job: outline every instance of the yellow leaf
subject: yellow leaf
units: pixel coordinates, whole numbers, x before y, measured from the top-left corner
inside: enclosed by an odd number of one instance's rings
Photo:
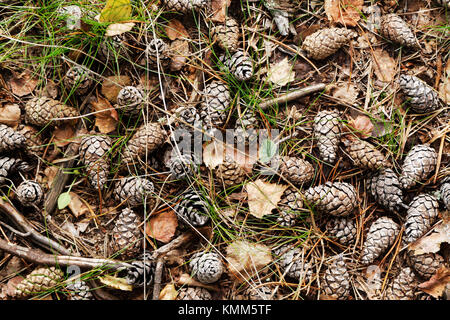
[[[257,218],[261,218],[265,215],[270,214],[272,210],[276,208],[276,206],[280,200],[282,195],[288,186],[286,185],[281,185],[270,183],[259,179],[254,182],[246,183],[246,189],[248,196],[249,213]]]
[[[108,0],[105,6],[101,12],[99,22],[117,22],[131,19],[132,8],[130,0]]]
[[[133,286],[128,284],[125,279],[121,278],[114,277],[109,275],[105,275],[101,277],[99,277],[100,282],[105,285],[111,288],[117,289],[125,291],[131,291],[133,290]]]

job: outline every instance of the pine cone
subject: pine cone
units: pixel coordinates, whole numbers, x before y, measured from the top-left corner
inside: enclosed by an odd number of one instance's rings
[[[400,226],[391,219],[387,217],[380,217],[372,223],[367,234],[366,239],[364,243],[362,251],[361,262],[363,265],[367,265],[371,263],[376,259],[391,246],[392,246],[400,230]]]
[[[115,253],[119,253],[120,257],[127,259],[131,259],[138,255],[141,249],[142,242],[141,241],[141,233],[139,229],[139,226],[141,222],[139,217],[129,208],[124,208],[116,220],[115,225],[112,231],[112,236],[113,240],[112,247]]]
[[[151,207],[155,204],[154,191],[154,186],[152,182],[144,178],[132,176],[128,177],[122,178],[117,181],[116,186],[113,192],[115,200],[121,203],[122,202],[126,201],[127,205],[131,207],[136,207],[144,204],[144,200],[148,204],[147,207]]]
[[[3,184],[10,173],[17,171],[22,171],[26,172],[31,170],[32,168],[27,162],[20,160],[22,159],[18,159],[7,157],[0,157],[0,184]]]
[[[317,209],[319,212],[323,212],[335,216],[345,216],[350,214],[357,205],[358,199],[355,188],[351,184],[343,182],[326,182],[325,184],[307,189],[304,194],[305,199],[312,207]]]
[[[154,67],[158,65],[158,59],[162,67],[165,67],[169,65],[171,60],[169,53],[169,47],[162,39],[158,38],[153,38],[149,43],[146,48],[145,53],[145,61],[150,63],[150,65]]]
[[[418,113],[426,113],[431,112],[439,108],[441,104],[438,93],[430,86],[426,83],[417,77],[405,74],[401,74],[399,80],[399,84],[400,88],[404,95],[412,110]]]
[[[19,149],[25,147],[26,143],[26,138],[22,134],[3,124],[0,124],[0,152],[10,151],[12,150]]]
[[[193,277],[202,283],[207,284],[213,283],[219,280],[222,275],[224,268],[222,261],[217,253],[211,252],[199,252],[194,255],[191,260],[189,264],[191,271]]]
[[[399,179],[403,189],[409,189],[415,186],[419,182],[424,180],[436,169],[437,159],[437,154],[435,150],[428,145],[416,145],[409,151],[405,158],[403,162],[402,168],[402,172]]]
[[[404,241],[408,244],[414,242],[423,236],[431,227],[436,220],[439,213],[438,209],[439,205],[437,199],[431,195],[425,194],[419,194],[418,196],[414,197],[409,206],[407,213],[405,224],[405,230]]]
[[[234,130],[235,136],[235,140],[238,145],[246,142],[251,143],[255,143],[258,138],[258,133],[256,130],[258,127],[258,121],[253,111],[248,110],[242,114],[240,118],[238,118],[235,124]]]
[[[69,300],[95,300],[90,288],[86,282],[84,281],[79,281],[79,280],[66,286],[67,289],[69,290],[70,296]]]
[[[270,12],[273,17],[273,20],[277,26],[280,35],[284,36],[288,36],[290,31],[290,25],[289,18],[294,16],[294,14],[299,8],[301,2],[294,0],[269,0],[263,2],[265,6]]]
[[[391,283],[386,290],[386,296],[387,300],[413,300],[416,287],[417,287],[417,282],[414,274],[411,268],[407,267],[406,268],[402,268],[399,274]]]
[[[250,300],[273,300],[272,295],[273,288],[272,290],[269,286],[263,285],[265,286],[254,287],[250,287],[246,290],[244,294],[247,299]]]
[[[281,176],[294,184],[301,185],[310,182],[314,177],[315,171],[313,166],[308,162],[300,158],[287,156],[283,156],[277,158],[279,165],[278,169]]]
[[[124,164],[129,164],[133,162],[137,158],[143,158],[150,153],[163,144],[166,138],[166,132],[157,122],[144,124],[138,128],[134,134],[129,140],[124,151],[123,150],[122,160]]]
[[[80,158],[82,162],[86,167],[87,175],[92,186],[96,189],[103,189],[106,184],[110,168],[109,153],[112,147],[112,142],[110,137],[106,135],[96,135],[92,134],[83,137],[80,143]]]
[[[230,55],[228,54],[224,54],[219,57],[220,62],[223,64],[223,68],[221,68],[224,72],[228,72],[232,74],[237,80],[242,81],[246,81],[250,79],[253,75],[253,62],[250,56],[242,50],[239,50],[234,53]]]
[[[120,90],[117,97],[117,102],[119,109],[125,114],[131,116],[137,116],[144,107],[144,94],[142,90],[136,87],[132,86],[126,86]]]
[[[338,51],[341,47],[345,45],[353,38],[357,36],[356,32],[350,29],[340,28],[326,28],[318,31],[308,36],[304,39],[302,47],[307,53],[308,57],[313,59],[320,60],[324,59]]]
[[[390,40],[404,46],[415,48],[419,48],[415,37],[413,32],[406,22],[396,14],[388,14],[381,17],[380,30],[381,34]]]
[[[17,128],[17,132],[23,135],[26,139],[25,143],[26,145],[26,151],[27,151],[31,154],[41,156],[45,150],[46,146],[45,146],[43,141],[41,138],[39,131],[34,128],[34,127],[22,124],[20,124]]]
[[[448,177],[442,181],[440,188],[441,197],[442,201],[447,209],[448,210],[450,210],[450,177]]]
[[[40,184],[34,181],[29,180],[25,180],[17,187],[16,194],[18,201],[24,206],[29,206],[38,205],[42,201],[44,192]]]
[[[183,13],[187,13],[191,11],[197,11],[203,8],[206,8],[208,4],[208,0],[164,0],[167,10],[172,11]]]
[[[212,297],[209,291],[204,288],[198,287],[182,287],[178,292],[177,300],[212,300]]]
[[[376,170],[387,167],[390,165],[384,155],[372,145],[366,141],[357,139],[351,139],[344,138],[342,141],[346,148],[347,153],[355,165],[362,168],[372,170]]]
[[[183,179],[187,178],[192,177],[196,174],[198,174],[198,169],[200,161],[193,153],[184,153],[180,155],[176,149],[170,150],[171,155],[166,165],[170,171],[170,178],[178,180],[179,179]]]
[[[67,91],[74,92],[79,95],[83,95],[87,93],[93,84],[94,76],[92,72],[86,68],[79,65],[75,65],[67,71],[63,81]]]
[[[186,107],[181,110],[178,114],[179,124],[179,129],[182,129],[187,131],[190,133],[197,128],[201,128],[200,121],[200,114],[198,110],[194,107]]]
[[[350,276],[348,272],[347,268],[342,256],[338,256],[340,257],[335,258],[332,264],[328,268],[325,272],[323,277],[322,284],[323,289],[326,296],[339,300],[345,300],[350,294]]]
[[[175,205],[174,210],[178,217],[179,215],[179,220],[186,224],[190,224],[195,227],[199,227],[204,225],[210,220],[209,214],[208,203],[200,197],[196,191],[191,191],[189,190],[183,194],[179,197],[180,201]]]
[[[230,93],[228,89],[227,85],[219,81],[214,81],[206,86],[204,95],[205,99],[201,106],[200,116],[203,121],[205,126],[209,128],[214,127],[219,127],[223,126],[226,120],[230,102]]]
[[[130,262],[131,266],[125,270],[126,272],[126,276],[125,278],[128,284],[132,285],[136,287],[141,287],[145,285],[149,285],[153,282],[156,265],[150,254],[146,252],[140,256],[137,260]]]
[[[75,117],[79,116],[79,112],[75,108],[68,106],[61,102],[47,97],[35,97],[27,102],[25,106],[25,119],[27,123],[43,127],[49,124],[54,126],[58,126],[64,123],[74,123],[77,119],[62,119],[67,118]],[[52,120],[54,119],[61,119],[59,120]]]
[[[226,187],[237,186],[241,184],[245,179],[245,172],[241,166],[236,162],[232,159],[230,157],[226,156],[225,160],[219,165],[215,171],[216,178],[219,184]]]
[[[100,44],[98,52],[99,52],[99,58],[105,61],[112,60],[121,60],[126,53],[126,48],[127,36],[125,32],[121,34],[110,37],[104,37],[103,40]]]
[[[227,16],[225,21],[223,24],[219,24],[213,27],[212,31],[217,41],[219,46],[223,49],[232,52],[236,52],[239,48],[239,41],[240,33],[239,26],[235,19]]]
[[[297,247],[291,248],[287,245],[286,245],[274,250],[275,261],[279,266],[282,273],[291,278],[301,281],[305,283],[309,283],[313,278],[313,271],[311,263],[305,261],[302,255],[302,251]]]
[[[391,168],[386,168],[381,170],[374,175],[368,179],[367,184],[368,190],[373,197],[374,197],[375,201],[387,209],[394,212],[398,212],[401,208],[405,208],[406,206],[403,202],[403,193],[401,189],[401,185],[398,177]]]
[[[332,164],[336,161],[336,157],[340,138],[341,128],[341,121],[340,116],[337,110],[325,110],[318,112],[314,120],[314,136],[317,140],[317,146],[319,150],[320,156],[323,161],[327,163]]]
[[[291,187],[288,187],[284,192],[278,204],[278,208],[280,216],[277,218],[277,222],[283,227],[293,227],[298,219],[298,211],[303,207],[303,203],[301,195],[298,191]]]
[[[356,238],[357,233],[357,229],[356,224],[353,219],[347,218],[335,218],[327,221],[326,228],[327,233],[330,238],[334,239],[343,245],[348,246],[353,244]]]
[[[413,268],[422,278],[428,279],[432,277],[436,273],[438,269],[444,265],[444,258],[440,255],[436,253],[427,253],[416,255],[410,250],[408,253],[407,259],[409,266]]]
[[[13,295],[14,297],[23,298],[34,294],[38,294],[48,290],[55,286],[63,280],[63,272],[59,269],[54,268],[56,267],[39,267],[34,270],[23,280],[18,284]]]

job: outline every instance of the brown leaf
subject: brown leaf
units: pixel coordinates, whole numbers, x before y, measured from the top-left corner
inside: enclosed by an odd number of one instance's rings
[[[441,297],[445,290],[446,286],[450,281],[450,270],[447,266],[443,266],[438,269],[436,273],[429,280],[418,285],[421,290],[429,294],[435,298]]]
[[[283,192],[287,189],[288,185],[280,185],[272,183],[266,182],[260,179],[259,179],[254,182],[250,182],[245,185],[245,190],[247,191],[248,197],[249,213],[257,218],[261,218],[265,215],[270,214],[273,209],[275,209],[282,196]]]
[[[327,17],[331,22],[335,22],[341,24],[345,26],[356,26],[358,21],[360,20],[360,13],[362,9],[364,1],[362,0],[325,0],[324,6]]]
[[[18,75],[15,74],[10,80],[9,84],[12,92],[16,95],[21,97],[29,94],[33,92],[39,80],[32,77],[31,72],[27,70]]]
[[[170,53],[171,59],[170,70],[173,71],[179,71],[186,63],[187,59],[190,54],[190,50],[188,41],[184,40],[176,40],[171,43],[170,48]]]
[[[169,283],[162,289],[159,296],[159,300],[176,300],[178,293],[174,285],[175,284]]]
[[[360,115],[355,118],[350,119],[348,123],[349,127],[353,129],[357,135],[363,138],[366,138],[372,135],[372,132],[374,128],[374,126],[370,118],[364,115]]]
[[[358,88],[354,85],[355,84],[344,82],[346,83],[342,82],[337,84],[330,87],[332,91],[332,96],[341,102],[352,106],[356,104],[357,99],[359,92]]]
[[[75,134],[75,129],[69,124],[64,124],[54,129],[53,133],[54,137],[53,143],[54,142],[56,146],[61,147],[63,147],[73,142],[73,138]]]
[[[222,23],[225,22],[227,14],[226,13],[227,9],[229,6],[231,2],[231,0],[212,0],[211,3],[211,9],[212,15],[211,20],[214,22],[218,22]]]
[[[17,277],[12,278],[8,281],[6,290],[6,294],[10,296],[14,296],[17,285],[24,280],[24,278],[20,276],[15,276]]]
[[[5,124],[9,126],[14,127],[18,125],[20,121],[20,117],[21,113],[20,108],[18,104],[14,104],[8,103],[1,107],[0,110],[0,123]]]
[[[75,193],[74,192],[70,192],[70,202],[68,206],[71,211],[74,215],[77,218],[84,215],[89,212],[89,210],[85,202],[83,202],[79,196]]]
[[[102,95],[109,101],[114,104],[117,103],[117,96],[119,92],[123,87],[131,85],[131,80],[129,76],[119,75],[118,76],[114,76],[106,77],[102,84],[101,91]]]
[[[373,65],[375,74],[378,79],[383,82],[389,82],[393,81],[397,73],[397,65],[395,61],[388,53],[388,52],[380,48],[378,48],[373,51],[372,60]]]
[[[189,34],[183,25],[180,21],[176,19],[171,19],[165,29],[167,35],[169,39],[173,41],[174,40],[178,39],[189,38]]]
[[[439,92],[442,99],[445,103],[449,104],[450,102],[450,57],[447,61],[445,70],[443,70],[443,73],[442,82],[439,87]]]
[[[109,102],[108,100],[100,96],[99,96],[97,101],[93,101],[92,104],[94,111],[99,112],[95,114],[96,118],[95,124],[98,128],[101,133],[109,133],[115,130],[118,122],[118,113]]]
[[[414,253],[414,255],[418,255],[426,253],[435,253],[439,251],[442,243],[450,243],[450,221],[445,221],[438,225],[433,229],[432,233],[427,236],[421,238],[409,245],[409,250],[412,250]]]
[[[49,188],[51,188],[53,181],[55,177],[59,170],[60,169],[56,166],[48,166],[44,171],[45,179],[43,180],[45,180],[48,187]]]
[[[164,243],[168,243],[173,237],[175,233],[176,229],[178,225],[178,220],[176,214],[171,210],[160,213],[160,214],[151,217],[147,225],[146,232],[148,236],[155,238],[155,239]]]

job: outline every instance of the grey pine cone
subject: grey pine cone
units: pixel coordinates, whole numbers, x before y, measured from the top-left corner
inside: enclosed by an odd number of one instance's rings
[[[213,252],[199,252],[193,256],[189,264],[191,271],[193,277],[199,281],[203,283],[208,284],[213,283],[219,280],[224,270],[224,266],[220,257],[217,253]]]
[[[311,163],[298,157],[282,156],[275,159],[279,164],[278,170],[281,176],[294,184],[299,185],[304,184],[310,182],[314,178],[315,172],[314,168]]]
[[[204,226],[209,220],[209,208],[208,204],[205,200],[200,197],[196,191],[189,190],[183,194],[179,198],[179,202],[175,205],[174,210],[177,215],[182,223],[186,224],[190,224],[195,227]]]
[[[403,189],[409,189],[413,187],[418,183],[422,182],[436,169],[437,159],[437,154],[435,150],[428,145],[424,144],[425,145],[417,145],[412,148],[408,153],[405,158],[403,162],[401,175],[399,179]]]
[[[349,245],[353,244],[356,238],[357,232],[356,224],[354,220],[350,218],[345,217],[343,218],[335,218],[328,220],[326,226],[327,234],[330,238],[335,240],[345,246],[349,246]]]
[[[399,79],[399,84],[400,88],[409,104],[412,110],[418,113],[426,113],[431,112],[439,108],[441,104],[438,93],[430,86],[426,83],[417,77],[412,75],[402,74]]]
[[[119,107],[118,109],[127,115],[138,115],[140,111],[144,108],[144,94],[142,90],[136,87],[132,86],[126,86],[120,90],[117,97],[117,103]]]
[[[227,16],[225,22],[222,24],[218,24],[214,26],[212,30],[215,38],[216,38],[218,44],[222,49],[227,50],[231,52],[236,52],[239,48],[239,41],[240,33],[239,26],[235,19]]]
[[[416,272],[418,274],[423,278],[428,279],[432,277],[436,273],[438,269],[444,265],[444,258],[440,255],[436,253],[426,253],[422,254],[414,255],[413,251],[409,251],[408,254],[407,259],[409,266],[413,268]]]
[[[431,227],[438,217],[439,212],[438,209],[439,205],[437,199],[433,196],[426,194],[419,194],[418,196],[414,197],[408,207],[406,219],[404,226],[405,228],[405,233],[403,238],[406,244],[414,242],[424,235],[425,233],[429,231]]]
[[[219,57],[219,59],[223,66],[223,70],[226,72],[230,72],[237,80],[242,81],[246,81],[250,79],[253,75],[253,60],[248,54],[241,50],[239,50],[231,54],[224,54]]]
[[[26,140],[25,136],[9,127],[3,124],[0,124],[0,152],[11,151],[17,149],[24,148],[26,144]]]
[[[317,140],[317,145],[321,159],[326,163],[333,164],[336,160],[337,152],[340,139],[341,127],[341,121],[339,112],[336,110],[323,110],[318,112],[314,119],[314,136]]]
[[[446,177],[442,182],[440,188],[441,197],[442,201],[447,209],[450,210],[450,177]]]
[[[31,170],[32,168],[28,163],[20,159],[12,158],[4,156],[5,157],[0,157],[0,184],[4,183],[8,175],[16,171],[21,171],[26,172]]]
[[[400,272],[397,277],[395,277],[389,285],[386,290],[386,298],[389,300],[413,300],[415,292],[417,285],[417,281],[413,272],[411,268],[407,267],[406,268],[402,268]]]
[[[84,281],[74,281],[76,282],[70,284],[66,287],[69,291],[70,296],[68,300],[95,300],[90,288],[86,282]]]
[[[124,202],[130,207],[136,207],[142,205],[146,203],[151,207],[154,203],[155,200],[154,195],[154,186],[152,182],[144,178],[133,176],[122,178],[116,182],[115,188],[113,192],[115,200],[120,203]]]
[[[303,201],[301,195],[298,191],[293,188],[289,187],[284,192],[278,204],[279,217],[277,218],[277,222],[283,227],[293,227],[298,219],[298,212],[303,206]]]
[[[25,143],[26,147],[26,151],[33,155],[36,155],[41,156],[45,150],[46,147],[44,143],[38,130],[33,127],[28,125],[20,124],[17,128],[17,132],[23,135],[26,139]]]
[[[199,287],[182,287],[178,292],[177,300],[212,300],[212,297],[210,293],[207,289]]]
[[[84,136],[81,141],[79,150],[81,162],[85,165],[88,178],[94,189],[103,189],[105,186],[109,175],[110,165],[109,153],[112,147],[112,142],[110,137],[106,135],[96,135],[95,133]]]
[[[287,245],[281,247],[274,250],[273,253],[275,257],[275,261],[279,266],[281,271],[288,277],[301,281],[305,283],[309,283],[313,278],[313,273],[312,264],[305,260],[301,250],[297,247],[291,248]]]
[[[382,153],[367,141],[356,139],[351,139],[345,138],[341,140],[345,146],[347,152],[354,165],[365,169],[374,170],[379,170],[377,169],[388,167],[389,165],[388,161]]]
[[[368,190],[377,203],[391,211],[396,212],[407,206],[403,202],[403,194],[400,182],[398,177],[393,170],[389,168],[384,168],[386,169],[381,170],[372,176],[368,179],[367,184]]]
[[[399,44],[414,48],[419,48],[415,36],[413,32],[406,22],[399,16],[396,14],[392,13],[382,16],[380,24],[380,30],[381,34],[390,40]]]
[[[43,198],[44,193],[42,188],[40,184],[34,181],[29,180],[25,180],[17,187],[16,194],[18,200],[22,205],[27,206],[39,205]]]
[[[130,263],[131,266],[125,270],[126,274],[125,278],[128,284],[132,285],[136,287],[141,287],[145,285],[149,285],[153,282],[156,265],[150,254],[151,253],[146,252],[140,256],[135,260]]]
[[[68,91],[72,91],[80,95],[86,94],[92,86],[94,81],[94,76],[92,72],[88,69],[84,67],[79,65],[75,65],[68,70],[65,76],[63,81],[65,86]]]
[[[335,258],[333,262],[329,266],[325,272],[321,284],[323,289],[326,296],[331,297],[338,300],[343,300],[347,298],[350,294],[350,276],[348,272],[346,264],[342,256],[340,256]]]
[[[317,210],[334,216],[344,216],[348,215],[356,208],[358,200],[357,194],[355,189],[351,184],[343,182],[325,182],[327,183],[307,189],[304,193],[304,197],[308,204]]]
[[[166,7],[169,11],[173,11],[183,13],[187,13],[191,11],[197,11],[201,9],[206,7],[208,5],[208,1],[206,0],[164,0],[164,3]]]
[[[206,86],[204,94],[204,101],[201,106],[200,115],[204,125],[208,128],[217,127],[223,126],[226,120],[229,109],[230,99],[231,99],[230,92],[227,85],[219,81],[214,81]]]

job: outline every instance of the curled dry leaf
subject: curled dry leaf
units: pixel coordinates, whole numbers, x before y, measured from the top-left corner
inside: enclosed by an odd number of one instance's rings
[[[226,13],[229,6],[231,2],[231,0],[212,0],[210,5],[212,14],[211,20],[214,22],[218,22],[222,23],[225,22],[227,14]]]
[[[170,53],[171,59],[170,70],[173,71],[177,71],[181,70],[186,63],[187,59],[190,54],[190,50],[188,41],[184,40],[174,40],[170,45]]]
[[[178,293],[174,285],[175,284],[169,283],[162,289],[159,296],[159,300],[176,300]]]
[[[418,285],[421,290],[429,294],[435,298],[438,298],[442,296],[448,283],[450,283],[450,270],[447,266],[443,266],[438,269],[436,273],[429,280]]]
[[[258,243],[253,243],[241,240],[238,240],[231,243],[226,249],[226,255],[227,267],[230,275],[239,281],[246,279],[257,273],[262,272],[272,261],[271,249],[266,246]]]
[[[288,57],[285,57],[284,59],[276,63],[271,65],[268,73],[269,75],[269,81],[275,84],[280,86],[284,86],[289,83],[295,80],[295,71],[293,70],[293,66],[289,61]]]
[[[68,206],[73,215],[77,218],[84,215],[89,212],[89,210],[85,202],[83,202],[79,196],[75,193],[73,192],[69,192],[71,200]]]
[[[325,0],[324,6],[327,17],[329,21],[333,22],[338,23],[345,26],[356,26],[358,21],[360,20],[360,14],[362,10],[364,1],[362,0]]]
[[[75,134],[75,130],[72,125],[68,124],[64,124],[54,129],[53,134],[54,138],[53,141],[57,147],[64,147],[72,142]]]
[[[257,218],[261,218],[266,215],[271,213],[272,210],[276,208],[277,205],[280,200],[283,193],[288,187],[287,185],[280,185],[272,183],[266,182],[260,179],[259,179],[254,182],[250,182],[245,185],[245,189],[248,195],[249,213]]]
[[[164,243],[168,243],[173,237],[175,233],[176,229],[178,225],[178,220],[176,214],[171,210],[169,210],[153,216],[150,218],[146,228],[146,232],[148,236],[155,238],[155,239]]]
[[[20,108],[18,104],[14,104],[8,103],[1,107],[0,110],[0,123],[5,124],[9,126],[14,127],[18,125],[20,121],[20,117],[21,113]]]
[[[114,104],[117,103],[117,96],[119,92],[123,87],[131,85],[131,80],[129,76],[119,75],[118,76],[114,76],[106,77],[102,84],[101,91],[102,95],[110,102]]]
[[[20,97],[25,96],[33,92],[39,80],[32,77],[32,75],[30,71],[27,70],[18,75],[16,74],[10,79],[9,83],[11,91],[16,95]]]
[[[374,128],[374,126],[369,117],[368,117],[364,115],[360,115],[355,118],[351,118],[348,123],[348,125],[352,131],[353,131],[359,136],[363,138],[366,138],[372,135],[372,132]]]
[[[99,96],[97,100],[92,102],[92,105],[95,112],[99,112],[94,115],[96,116],[95,125],[101,133],[109,133],[115,130],[118,122],[118,113],[109,102],[108,100],[100,96]]]
[[[385,82],[389,82],[393,81],[397,73],[397,65],[395,61],[384,49],[378,48],[373,51],[372,59],[372,63],[374,68],[374,72],[379,81]]]
[[[174,40],[178,39],[189,38],[189,34],[182,23],[179,20],[175,19],[171,19],[165,29],[166,33],[169,39],[173,41]]]
[[[409,250],[413,251],[414,255],[418,255],[428,253],[435,253],[439,251],[442,243],[450,243],[450,221],[446,220],[444,222],[438,225],[433,229],[432,233],[427,236],[421,238],[409,245]]]

